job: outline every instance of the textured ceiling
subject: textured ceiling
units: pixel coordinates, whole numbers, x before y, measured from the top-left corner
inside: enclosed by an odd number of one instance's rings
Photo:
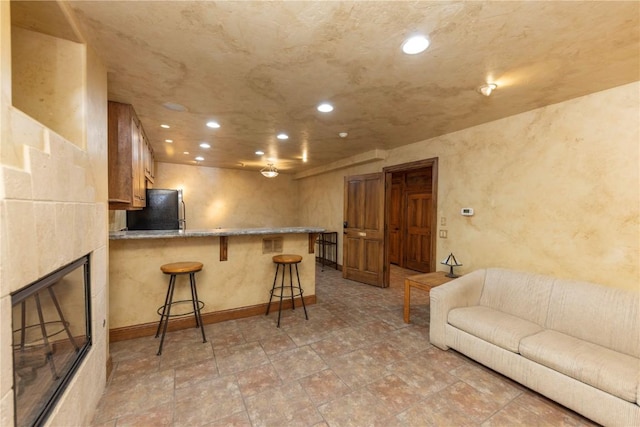
[[[602,1],[547,2],[529,1],[487,2],[414,1],[355,2],[337,1],[226,1],[222,2],[76,1],[67,2],[79,21],[81,31],[108,67],[109,99],[134,104],[159,161],[193,164],[196,154],[205,157],[204,166],[259,169],[271,158],[282,172],[300,172],[375,149],[390,149],[640,79],[640,3]],[[404,55],[400,48],[405,38],[413,33],[427,34],[432,45],[420,55]],[[489,99],[475,89],[488,80],[500,86]],[[314,108],[322,101],[334,103],[334,111],[324,115]],[[189,111],[177,113],[162,106],[168,102],[183,104]],[[220,123],[220,129],[207,129],[204,123],[212,118]],[[286,142],[275,139],[280,131],[290,135]],[[210,143],[211,149],[198,148],[202,141]],[[171,129],[161,129],[160,123],[171,124]],[[339,138],[339,132],[348,132],[348,138]]]

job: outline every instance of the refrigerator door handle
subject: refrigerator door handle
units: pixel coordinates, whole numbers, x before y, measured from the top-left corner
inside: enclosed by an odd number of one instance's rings
[[[179,203],[181,207],[181,214],[179,214],[179,220],[178,218],[179,225],[179,229],[181,230],[185,230],[186,228],[186,206],[183,199],[182,190],[178,190]]]

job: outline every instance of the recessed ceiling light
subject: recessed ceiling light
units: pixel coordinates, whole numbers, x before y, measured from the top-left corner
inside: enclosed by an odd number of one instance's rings
[[[210,121],[206,123],[206,126],[210,128],[220,128],[220,124],[218,122],[214,121]]]
[[[489,83],[479,87],[478,90],[481,94],[488,97],[497,87],[498,86],[494,83]]]
[[[256,151],[255,154],[260,156],[265,154],[263,151],[259,150],[260,151]]]
[[[199,145],[202,149],[203,148],[207,149],[211,147],[209,143],[204,142]]]
[[[166,124],[162,124],[160,125],[162,128],[169,129],[170,127],[170,126]]]
[[[198,156],[194,158],[196,159],[194,160],[199,161],[204,161],[204,157],[200,156]]]
[[[180,104],[171,102],[166,102],[162,104],[165,108],[173,111],[177,111],[182,112],[187,111],[186,107]]]
[[[404,53],[409,54],[417,54],[422,52],[428,48],[430,43],[426,36],[421,35],[417,35],[406,39],[402,45],[402,49]]]
[[[287,134],[283,133],[281,133],[277,135],[277,139],[282,140],[287,140],[289,138]]]
[[[348,133],[346,132],[340,132],[339,135],[341,138],[346,138],[348,135]]]
[[[266,159],[268,160],[266,161],[273,162],[277,161],[277,159],[273,157],[270,157]]]
[[[173,143],[173,140],[171,139],[165,139],[165,142],[169,143]]]
[[[333,111],[334,107],[331,104],[327,103],[323,103],[319,105],[318,104],[317,110],[321,112],[329,112]]]
[[[184,151],[183,154],[187,155],[190,154],[188,151]]]

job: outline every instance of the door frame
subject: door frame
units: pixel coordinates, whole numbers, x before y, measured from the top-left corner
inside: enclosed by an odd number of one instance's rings
[[[436,259],[437,234],[438,220],[437,214],[438,164],[438,157],[437,157],[396,165],[383,167],[385,193],[384,202],[384,259],[383,263],[384,279],[384,285],[389,287],[390,279],[389,240],[389,226],[388,222],[390,215],[391,182],[393,173],[404,172],[431,167],[432,173],[432,186],[431,190],[432,194],[432,210],[433,220],[431,224],[430,263],[432,270],[435,271]]]

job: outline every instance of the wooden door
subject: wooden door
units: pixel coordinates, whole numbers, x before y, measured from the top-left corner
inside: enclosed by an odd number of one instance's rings
[[[402,266],[403,255],[402,252],[402,245],[403,241],[402,237],[403,217],[402,213],[403,209],[403,199],[402,195],[403,191],[401,182],[392,182],[391,187],[389,216],[388,220],[389,236],[388,243],[389,261],[390,263]]]
[[[384,208],[384,181],[382,173],[345,177],[345,181],[343,257],[343,277],[352,280],[377,286],[384,287]]]
[[[406,243],[405,248],[406,262],[405,264],[407,268],[424,272],[430,272],[431,244],[432,199],[431,194],[420,192],[418,193],[407,193],[406,200]]]

